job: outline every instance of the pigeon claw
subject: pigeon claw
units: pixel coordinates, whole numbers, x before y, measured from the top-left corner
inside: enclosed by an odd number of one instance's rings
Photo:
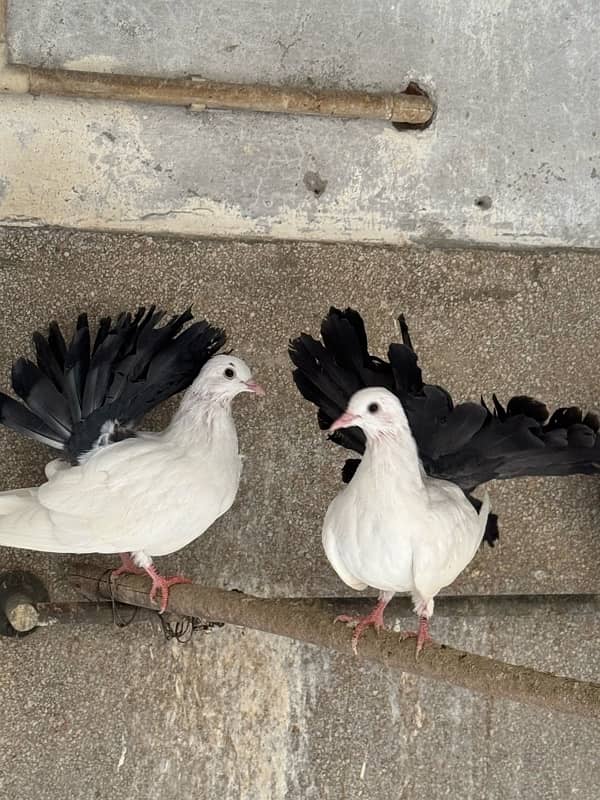
[[[152,580],[152,587],[149,595],[152,602],[156,602],[156,595],[160,589],[161,599],[159,614],[163,614],[167,608],[169,600],[169,590],[171,586],[179,584],[189,584],[193,582],[189,579],[181,576],[176,576],[167,578],[155,572],[154,574],[149,573]]]
[[[140,575],[145,574],[145,570],[136,566],[131,556],[127,553],[122,553],[120,554],[122,565],[111,572],[111,578],[116,578],[122,575],[127,574]]]
[[[358,642],[365,630],[369,627],[374,627],[377,632],[384,628],[383,611],[378,605],[370,614],[363,616],[339,615],[334,619],[334,623],[341,622],[354,627],[351,644],[354,655],[358,655]]]
[[[357,616],[343,614],[336,616],[334,620],[334,624],[338,623],[343,623],[353,627],[357,625],[361,617]]]
[[[401,632],[401,639],[416,638],[416,644],[415,659],[417,660],[421,652],[426,645],[433,643],[433,640],[429,634],[428,627],[428,618],[423,616],[419,620],[419,625],[418,632],[410,631]]]

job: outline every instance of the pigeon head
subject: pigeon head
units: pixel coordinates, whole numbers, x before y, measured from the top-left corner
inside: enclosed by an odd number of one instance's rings
[[[231,355],[220,354],[213,357],[204,365],[191,387],[194,394],[208,399],[220,401],[229,401],[242,392],[248,392],[264,396],[264,389],[252,379],[252,373],[244,361]]]
[[[330,432],[343,428],[352,427],[358,427],[363,430],[368,439],[391,438],[402,438],[410,433],[407,417],[398,398],[385,388],[379,387],[361,389],[351,397],[347,409],[329,428]]]

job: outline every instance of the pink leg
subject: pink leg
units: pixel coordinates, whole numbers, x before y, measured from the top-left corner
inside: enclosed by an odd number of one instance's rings
[[[145,568],[145,572],[152,578],[152,587],[150,593],[150,600],[154,601],[159,588],[161,592],[161,598],[160,613],[163,614],[167,607],[169,598],[169,588],[174,585],[179,584],[189,584],[193,582],[189,579],[184,577],[178,576],[167,578],[160,575],[152,563]]]
[[[420,616],[419,621],[419,626],[417,636],[416,656],[418,657],[419,654],[425,645],[433,641],[429,634],[429,618],[426,616]]]
[[[367,627],[372,626],[378,631],[384,627],[384,612],[386,608],[393,596],[394,592],[381,592],[378,602],[374,609],[366,616],[362,616],[341,615],[335,618],[334,622],[343,622],[355,626],[352,638],[352,650],[356,656],[358,652],[358,641]]]
[[[140,575],[145,573],[145,570],[136,566],[129,553],[119,553],[122,563],[120,567],[112,571],[111,577],[115,578],[124,574],[131,574]]]
[[[425,645],[433,642],[433,640],[429,634],[429,619],[426,615],[419,616],[419,626],[417,632],[411,631],[402,632],[402,638],[416,638],[416,659],[418,657]]]

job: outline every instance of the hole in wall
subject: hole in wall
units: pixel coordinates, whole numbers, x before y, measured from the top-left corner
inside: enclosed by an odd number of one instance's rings
[[[399,131],[412,130],[424,130],[431,126],[436,115],[437,109],[429,94],[416,83],[414,82],[410,82],[405,89],[405,94],[424,96],[431,100],[433,109],[430,119],[426,122],[417,124],[402,122],[393,122],[391,123],[394,128]]]

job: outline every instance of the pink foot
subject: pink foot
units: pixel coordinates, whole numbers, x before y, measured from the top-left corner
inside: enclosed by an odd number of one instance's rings
[[[158,591],[160,590],[161,594],[160,614],[164,613],[167,607],[169,598],[169,590],[171,586],[179,584],[189,584],[193,582],[189,579],[184,577],[178,576],[167,578],[159,574],[152,564],[145,570],[152,580],[152,587],[150,593],[150,600],[154,601]]]
[[[382,598],[377,604],[371,613],[365,616],[340,615],[334,619],[334,623],[341,622],[355,626],[352,638],[352,650],[356,656],[358,653],[358,641],[366,629],[371,626],[377,631],[381,630],[384,626],[384,611],[391,598]]]
[[[115,578],[125,574],[131,574],[138,575],[145,574],[145,570],[136,566],[129,553],[119,553],[122,563],[120,567],[112,571],[111,578]]]
[[[415,657],[418,658],[420,653],[425,646],[433,642],[433,640],[429,634],[429,622],[427,617],[421,616],[419,619],[419,625],[418,632],[410,631],[402,632],[401,635],[402,639],[415,638],[416,640],[416,652]]]

